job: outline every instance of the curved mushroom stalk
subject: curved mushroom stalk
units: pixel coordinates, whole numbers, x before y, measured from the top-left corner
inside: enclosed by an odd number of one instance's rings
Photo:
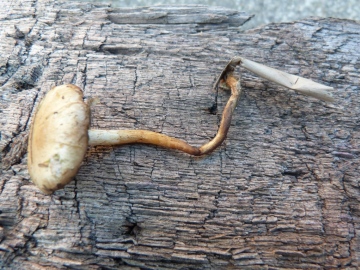
[[[270,68],[240,57],[235,57],[228,64],[222,72],[215,84],[215,88],[219,88],[220,82],[224,82],[231,91],[231,95],[224,109],[218,132],[212,140],[200,147],[195,147],[182,140],[158,133],[146,130],[89,130],[90,120],[90,111],[88,106],[83,100],[83,93],[77,86],[69,84],[56,87],[50,90],[39,105],[31,126],[28,147],[28,169],[32,180],[39,189],[46,194],[50,194],[68,184],[78,171],[86,152],[88,144],[93,145],[119,145],[137,143],[151,144],[171,149],[175,149],[196,156],[208,154],[218,147],[225,139],[231,123],[232,116],[238,102],[241,91],[240,81],[234,77],[233,73],[236,66],[240,65],[254,72],[279,84],[326,101],[333,101],[326,91],[332,88],[321,85],[300,77],[292,75]]]
[[[209,142],[198,148],[190,145],[185,141],[159,133],[146,130],[89,130],[89,145],[119,145],[139,143],[155,145],[170,149],[175,149],[195,156],[199,156],[210,153],[218,147],[225,139],[231,123],[232,116],[238,102],[241,92],[240,82],[230,73],[225,78],[226,85],[231,89],[231,95],[224,109],[218,131],[215,137]],[[214,86],[218,88],[218,83]]]

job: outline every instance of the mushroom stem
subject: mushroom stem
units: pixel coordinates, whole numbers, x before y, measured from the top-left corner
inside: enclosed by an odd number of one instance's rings
[[[222,143],[225,139],[230,126],[233,112],[237,104],[241,91],[240,82],[232,76],[232,72],[229,74],[224,74],[223,77],[218,79],[215,86],[217,88],[221,80],[225,79],[225,81],[231,90],[231,95],[225,107],[217,134],[212,140],[199,148],[191,146],[185,141],[159,133],[146,130],[88,130],[89,140],[89,145],[119,145],[139,143],[155,145],[170,149],[176,149],[194,156],[198,156],[210,153]]]
[[[160,146],[171,149],[176,149],[187,153],[193,155],[200,155],[199,149],[190,145],[184,141],[162,134],[146,130],[88,130],[89,138],[89,144],[94,146],[99,145],[121,145],[138,143],[149,144]]]

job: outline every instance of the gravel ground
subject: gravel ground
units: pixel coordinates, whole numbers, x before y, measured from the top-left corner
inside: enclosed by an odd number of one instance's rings
[[[304,0],[300,1],[292,0],[254,0],[250,1],[240,0],[224,0],[220,1],[206,0],[201,1],[177,0],[152,0],[148,1],[142,0],[80,0],[83,2],[97,2],[110,3],[115,7],[132,7],[141,6],[164,5],[181,5],[198,4],[214,6],[222,6],[241,11],[245,11],[250,14],[254,14],[255,16],[251,21],[246,24],[246,29],[273,22],[287,22],[301,19],[309,16],[326,17],[332,17],[357,20],[360,20],[360,2],[357,0],[346,0],[342,1],[330,0]]]

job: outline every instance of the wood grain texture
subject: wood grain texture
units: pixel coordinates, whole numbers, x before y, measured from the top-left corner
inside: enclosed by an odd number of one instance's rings
[[[298,22],[266,25],[243,33],[240,26],[252,17],[244,13],[218,8],[192,7],[165,7],[119,10],[107,6],[45,0],[5,1],[0,12],[0,71],[1,95],[0,102],[2,169],[0,181],[0,266],[5,269],[219,269],[309,269],[358,268],[360,259],[359,114],[360,24],[354,21],[312,18]],[[235,113],[227,140],[219,149],[209,156],[196,158],[174,151],[141,145],[90,148],[78,175],[70,185],[51,196],[42,195],[30,181],[26,166],[26,141],[30,122],[37,104],[51,87],[65,83],[73,83],[84,89],[85,97],[100,100],[92,108],[92,128],[111,129],[148,129],[177,137],[199,146],[215,135],[229,93],[212,91],[212,85],[226,64],[234,55],[241,55],[252,60],[335,87],[336,104],[330,105],[286,90],[242,70],[243,93]],[[208,109],[216,104],[219,109],[213,115]]]

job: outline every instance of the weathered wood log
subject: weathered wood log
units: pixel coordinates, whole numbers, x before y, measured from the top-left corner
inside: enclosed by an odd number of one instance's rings
[[[64,268],[87,269],[244,269],[279,269],[288,268],[307,269],[358,268],[360,259],[359,114],[360,24],[353,21],[315,18],[291,23],[266,25],[243,33],[240,26],[252,17],[240,12],[218,8],[194,7],[170,7],[113,9],[108,6],[47,0],[5,1],[0,12],[1,153],[0,206],[0,266],[5,269],[53,269]],[[194,145],[201,145],[215,134],[228,93],[212,91],[213,83],[227,62],[235,55],[242,55],[258,62],[332,86],[336,102],[332,105],[288,91],[242,70],[243,91],[226,143],[211,155],[196,158],[174,151],[142,145],[91,148],[75,180],[63,189],[50,196],[43,195],[30,181],[26,166],[26,140],[31,119],[40,100],[51,87],[65,83],[73,83],[84,89],[85,97],[100,100],[92,108],[92,127],[109,129],[128,128],[150,129],[183,139]]]

